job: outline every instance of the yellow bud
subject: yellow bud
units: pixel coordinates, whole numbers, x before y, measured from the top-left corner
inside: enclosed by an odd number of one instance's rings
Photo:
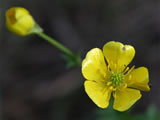
[[[37,25],[32,17],[29,12],[29,11],[24,8],[20,7],[15,7],[8,9],[6,12],[6,24],[8,28],[11,32],[16,33],[18,35],[24,36],[35,32],[36,31],[41,31],[43,30],[39,27],[34,27],[36,26],[37,26]],[[38,30],[34,29],[36,28],[40,30]]]

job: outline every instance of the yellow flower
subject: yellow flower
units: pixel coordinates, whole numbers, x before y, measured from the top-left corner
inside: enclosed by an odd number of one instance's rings
[[[147,91],[151,90],[150,89],[148,85],[149,80],[148,69],[145,67],[140,67],[135,69],[134,66],[130,69],[126,66],[131,62],[135,55],[135,50],[132,46],[128,45],[124,45],[119,42],[111,41],[107,43],[106,43],[103,48],[103,52],[102,50],[98,48],[94,48],[89,51],[86,56],[82,63],[82,72],[83,76],[87,79],[84,83],[85,90],[88,95],[97,106],[101,108],[107,108],[109,104],[109,101],[112,94],[114,99],[113,108],[119,111],[124,111],[129,109],[135,102],[141,98],[141,95],[140,90]],[[105,60],[105,58],[108,64],[106,66]]]
[[[8,28],[11,32],[16,33],[18,35],[24,36],[38,31],[42,31],[43,30],[39,28],[30,14],[29,11],[28,12],[25,8],[19,7],[15,7],[8,9],[6,12],[6,24]]]

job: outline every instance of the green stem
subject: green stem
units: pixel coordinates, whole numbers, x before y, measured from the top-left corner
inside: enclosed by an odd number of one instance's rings
[[[60,50],[66,54],[72,57],[76,56],[70,51],[70,50],[60,43],[49,36],[42,32],[35,33],[37,34],[37,35],[45,40],[46,40]]]

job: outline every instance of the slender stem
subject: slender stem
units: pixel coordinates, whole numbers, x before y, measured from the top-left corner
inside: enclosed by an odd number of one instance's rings
[[[46,40],[57,48],[61,50],[63,52],[72,57],[75,55],[70,51],[70,50],[60,43],[47,35],[46,34],[42,32],[40,32],[36,33],[36,34],[45,40]]]

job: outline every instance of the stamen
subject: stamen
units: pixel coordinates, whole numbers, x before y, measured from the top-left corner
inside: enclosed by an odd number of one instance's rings
[[[110,73],[111,71],[111,69],[109,65],[108,64],[108,69]]]
[[[116,91],[116,88],[113,88],[113,91]]]
[[[127,71],[126,76],[129,74],[131,73],[129,72],[132,72],[134,70],[135,66],[132,66],[130,70],[128,70],[128,73]]]
[[[107,86],[109,86],[113,83],[111,82],[109,82],[108,81]]]
[[[113,97],[116,98],[116,95],[114,91],[113,93]]]
[[[131,80],[132,76],[130,74],[129,76],[129,80]]]
[[[126,67],[122,73],[125,74],[128,72],[129,68],[130,67]]]
[[[113,90],[113,86],[110,86],[109,89],[112,90]]]
[[[114,64],[115,70],[117,68],[117,64]]]
[[[126,88],[127,86],[127,84],[125,82],[123,85],[123,88]]]
[[[107,90],[107,88],[103,88],[105,89],[102,89],[102,93],[105,94]]]

